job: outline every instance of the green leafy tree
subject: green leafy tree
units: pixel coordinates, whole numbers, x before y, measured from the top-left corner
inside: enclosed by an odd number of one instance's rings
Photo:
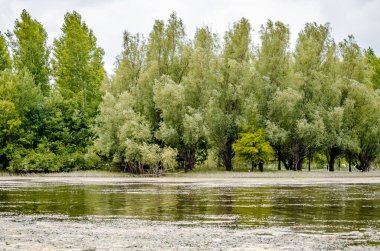
[[[293,142],[298,140],[296,132],[297,125],[297,121],[301,115],[302,109],[301,105],[302,95],[296,88],[288,88],[283,90],[279,90],[275,92],[273,97],[269,103],[268,117],[272,119],[266,124],[266,130],[268,134],[268,138],[272,145],[281,145],[281,154],[280,158],[286,170],[292,170],[294,166],[294,157]]]
[[[39,86],[45,96],[49,95],[50,88],[49,81],[49,75],[50,71],[49,62],[49,57],[50,51],[47,45],[47,39],[48,37],[46,31],[41,23],[31,18],[30,14],[24,9],[21,14],[20,19],[15,21],[15,24],[13,34],[10,34],[12,47],[14,64],[16,69],[19,70],[27,69],[32,74],[35,84]]]
[[[269,138],[272,146],[276,151],[278,162],[278,169],[281,170],[281,161],[286,156],[285,151],[289,147],[285,145],[285,136],[283,130],[276,130],[273,126],[279,126],[272,123],[278,119],[276,118],[271,118],[269,112],[269,105],[276,92],[293,86],[291,64],[289,47],[290,41],[290,34],[289,27],[280,22],[273,22],[269,20],[266,25],[261,27],[260,33],[261,37],[261,45],[258,52],[258,58],[255,64],[257,70],[257,74],[254,83],[254,89],[253,91],[255,94],[253,98],[257,100],[258,114],[258,125],[262,127],[267,127],[267,131],[271,133]]]
[[[7,167],[17,145],[21,132],[21,121],[18,114],[16,109],[14,103],[4,100],[0,100],[0,162],[3,166]]]
[[[208,98],[212,92],[212,88],[221,76],[216,52],[218,40],[216,35],[212,33],[208,27],[204,27],[197,30],[194,40],[192,53],[189,62],[189,66],[188,73],[181,84],[184,88],[184,99],[183,104],[185,113],[182,117],[182,122],[183,130],[182,139],[185,146],[184,151],[179,150],[181,157],[185,163],[185,169],[189,170],[193,169],[195,163],[201,163],[207,159],[209,147],[206,138],[205,114],[204,109],[209,101]]]
[[[328,165],[330,171],[334,171],[335,160],[343,153],[345,142],[345,131],[343,127],[343,105],[345,97],[342,87],[342,80],[339,74],[340,61],[339,61],[336,43],[332,42],[327,45],[326,53],[318,76],[319,76],[321,83],[321,90],[322,94],[319,98],[319,113],[323,120],[325,130],[318,139],[323,139],[322,149],[318,149],[325,153]]]
[[[81,16],[76,11],[66,13],[64,19],[64,23],[61,29],[63,34],[58,38],[54,40],[53,51],[53,76],[56,83],[64,98],[73,98],[81,105],[81,109],[86,115],[95,116],[97,108],[101,100],[101,85],[105,78],[105,72],[103,66],[103,59],[104,51],[96,45],[97,40],[92,31],[82,20]]]
[[[153,89],[156,80],[165,75],[169,76],[175,83],[181,83],[183,78],[187,74],[190,54],[190,46],[185,39],[185,29],[182,20],[173,12],[166,23],[161,20],[156,20],[147,42],[147,49],[146,66],[142,74],[137,87],[136,94],[138,98],[138,102],[137,109],[147,117],[154,131],[158,130],[161,118],[159,113],[156,109],[153,99],[154,94]]]
[[[186,172],[193,169],[196,162],[196,154],[199,147],[203,143],[205,129],[202,115],[199,110],[197,110],[185,104],[186,95],[184,86],[176,83],[166,76],[163,76],[160,80],[156,82],[154,89],[154,100],[157,108],[160,112],[162,120],[159,129],[156,133],[156,137],[161,140],[167,145],[171,147],[179,150],[179,158]]]
[[[33,143],[35,139],[35,135],[31,127],[30,117],[33,115],[35,109],[43,99],[40,89],[36,86],[30,73],[26,69],[18,72],[8,71],[4,71],[0,72],[0,100],[2,101],[3,117],[1,121],[4,121],[3,126],[8,125],[8,129],[4,129],[4,133],[10,135],[7,140],[3,141],[5,144],[0,147],[2,161],[5,168],[8,168],[10,163],[14,157],[25,151],[26,148],[33,147]]]
[[[264,95],[258,97],[264,100],[260,100],[261,106],[260,112],[265,116],[267,110],[266,105],[267,107],[266,101],[270,99],[271,94],[278,89],[283,89],[286,87],[290,87],[291,83],[289,82],[290,66],[290,53],[289,49],[290,39],[290,34],[289,27],[280,22],[273,22],[269,20],[266,25],[261,27],[260,33],[261,37],[261,45],[258,52],[258,58],[256,62],[256,66],[259,78],[255,87],[262,91]]]
[[[293,131],[292,144],[294,165],[293,170],[302,170],[304,160],[307,156],[310,159],[313,153],[321,144],[321,142],[316,142],[312,135],[320,135],[319,138],[323,138],[323,133],[319,134],[324,130],[323,120],[320,119],[321,113],[320,109],[323,86],[328,79],[323,71],[327,56],[329,51],[329,47],[334,45],[330,35],[330,28],[328,24],[324,25],[319,25],[315,23],[307,23],[304,28],[299,34],[294,55],[294,70],[297,75],[299,84],[298,88],[302,96],[299,107],[301,109],[296,120],[297,129]],[[307,133],[303,130],[307,129]]]
[[[167,147],[163,148],[153,142],[153,136],[151,132],[149,123],[144,116],[134,110],[136,99],[128,92],[123,92],[117,99],[111,94],[106,94],[100,106],[100,112],[96,120],[96,125],[95,130],[97,137],[94,146],[96,151],[103,156],[111,160],[122,168],[122,170],[137,173],[143,173],[146,168],[155,173],[166,168],[174,168],[176,165],[175,159],[177,155],[177,150]]]
[[[25,70],[17,72],[6,71],[0,72],[0,99],[6,100],[14,103],[17,112],[25,124],[28,119],[28,117],[35,107],[37,107],[40,102],[42,102],[42,97],[40,89],[34,84],[33,78],[29,72]]]
[[[312,121],[308,121],[305,119],[297,120],[295,131],[297,136],[297,140],[304,142],[304,146],[303,153],[305,156],[309,158],[309,163],[308,168],[310,172],[311,166],[311,158],[312,154],[313,154],[319,150],[321,150],[324,142],[323,142],[325,135],[325,126],[322,119],[318,113],[314,113],[313,116],[316,116],[310,120]],[[294,164],[297,166],[297,163]]]
[[[12,68],[10,55],[9,53],[7,44],[4,36],[0,31],[0,71],[2,71],[6,69],[10,69]]]
[[[232,160],[234,153],[232,146],[238,135],[239,127],[239,119],[242,113],[242,101],[244,98],[244,87],[249,80],[250,71],[249,70],[249,61],[251,57],[250,45],[251,37],[251,26],[248,20],[244,18],[234,24],[233,28],[226,33],[224,38],[225,43],[220,64],[222,80],[216,82],[211,93],[209,102],[206,109],[207,136],[209,141],[216,150],[218,157],[227,171],[232,171]]]
[[[348,39],[344,39],[343,42],[339,43],[339,49],[342,59],[340,66],[340,73],[343,77],[348,79],[353,80],[366,85],[371,86],[371,77],[372,73],[367,61],[360,47],[355,40],[354,36],[349,36]]]
[[[175,82],[179,83],[186,74],[187,70],[189,55],[189,46],[185,39],[186,34],[184,25],[181,19],[174,13],[172,13],[169,18],[166,24],[161,20],[156,20],[151,33],[150,32],[147,48],[147,59],[150,64],[157,64],[159,73],[161,75],[169,75]]]
[[[12,138],[12,142],[5,147],[6,163],[5,167],[10,171],[19,172],[40,172],[67,171],[75,169],[80,169],[89,167],[84,158],[87,147],[91,142],[93,135],[89,127],[88,121],[84,114],[80,111],[80,105],[71,99],[64,99],[57,90],[52,90],[50,97],[43,97],[40,88],[34,84],[33,78],[27,70],[15,72],[7,71],[0,72],[0,100],[13,104],[17,115],[13,117],[21,122]]]
[[[204,27],[197,29],[193,43],[193,49],[189,60],[188,73],[185,77],[182,84],[185,86],[185,102],[187,106],[190,106],[195,109],[203,109],[207,104],[214,87],[222,80],[222,75],[219,62],[218,61],[218,57],[216,52],[219,48],[217,35],[212,33],[209,27]]]
[[[258,129],[253,132],[241,133],[239,135],[239,139],[233,144],[233,148],[236,154],[237,160],[244,162],[251,162],[252,166],[252,172],[254,167],[258,166],[260,171],[263,172],[263,164],[267,161],[274,155],[274,151],[271,146],[267,139],[267,133],[262,129]]]
[[[380,101],[379,96],[373,92],[371,88],[355,81],[352,81],[350,85],[346,100],[344,106],[344,124],[346,131],[346,136],[345,145],[346,155],[350,163],[352,162],[359,171],[369,171],[370,167],[379,156],[380,152],[380,144],[379,140],[380,134],[380,129],[379,125],[380,117],[379,107]]]
[[[376,55],[372,48],[370,47],[365,51],[365,55],[368,63],[372,69],[372,76],[371,80],[373,88],[376,89],[380,89],[380,58],[376,56]]]
[[[87,123],[85,116],[80,112],[79,107],[73,100],[63,98],[57,91],[53,91],[49,97],[43,99],[39,99],[27,112],[25,116],[21,117],[23,122],[20,133],[18,147],[14,149],[8,170],[15,172],[51,172],[77,170],[89,167],[84,157],[86,151],[86,147],[90,144],[92,137],[92,133]],[[32,86],[36,87],[31,80]]]
[[[115,108],[117,100],[112,94],[106,93],[103,97],[103,99],[99,106],[99,113],[96,118],[95,129],[95,133],[97,137],[95,141],[95,150],[105,157],[110,160],[118,163],[122,162],[121,152],[119,149],[120,144],[118,134],[118,130],[122,125],[122,117],[118,116],[117,112]]]
[[[363,53],[360,47],[356,42],[353,36],[350,36],[338,45],[341,58],[339,70],[339,74],[341,78],[340,88],[342,93],[342,105],[344,110],[343,121],[343,130],[344,134],[343,141],[345,153],[350,165],[354,163],[359,170],[368,170],[375,159],[378,148],[376,141],[378,110],[377,97],[372,88],[371,80],[372,72],[367,59]]]
[[[139,34],[133,35],[128,32],[124,32],[123,41],[123,52],[119,55],[117,59],[115,73],[111,79],[110,85],[108,89],[115,97],[125,91],[130,91],[135,88],[144,69],[146,56],[146,43],[142,35]]]

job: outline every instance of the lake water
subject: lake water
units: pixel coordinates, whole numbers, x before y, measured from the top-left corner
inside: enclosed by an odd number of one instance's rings
[[[288,228],[299,233],[338,234],[354,239],[361,245],[380,246],[380,184],[336,184],[312,186],[263,186],[237,187],[191,185],[155,184],[84,185],[38,184],[15,183],[0,184],[0,213],[8,215],[55,215],[68,217],[73,219],[90,216],[117,219],[136,219],[160,221],[186,225],[210,225],[236,229],[259,228],[265,227]]]

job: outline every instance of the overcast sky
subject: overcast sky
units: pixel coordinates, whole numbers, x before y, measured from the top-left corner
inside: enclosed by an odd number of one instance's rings
[[[291,29],[291,38],[293,47],[298,33],[306,22],[330,23],[332,27],[332,33],[335,40],[340,41],[350,34],[354,35],[359,44],[364,48],[371,46],[379,56],[380,52],[380,0],[249,0],[154,0],[109,0],[105,1],[93,0],[0,0],[0,31],[5,31],[13,28],[15,19],[19,17],[22,9],[26,9],[33,17],[43,24],[49,34],[49,45],[53,39],[59,36],[64,14],[69,11],[75,10],[81,14],[83,19],[94,32],[98,40],[98,44],[105,50],[105,66],[108,73],[112,73],[115,57],[122,51],[122,34],[124,30],[134,33],[139,32],[147,36],[151,30],[155,19],[167,20],[171,12],[176,12],[184,22],[188,36],[192,37],[196,28],[205,25],[211,26],[213,31],[222,35],[236,21],[243,17],[248,18],[253,26],[254,30],[254,43],[259,43],[257,32],[268,19],[275,21],[279,20],[289,25]]]

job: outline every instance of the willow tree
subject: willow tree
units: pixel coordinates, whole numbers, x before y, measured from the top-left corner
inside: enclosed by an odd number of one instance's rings
[[[364,84],[371,87],[371,77],[372,73],[367,61],[360,47],[355,40],[354,36],[349,36],[348,38],[343,40],[339,45],[339,49],[342,60],[340,66],[340,72],[341,76],[347,79],[356,81],[360,83]]]
[[[256,63],[255,61],[258,74],[258,79],[256,87],[258,90],[260,113],[263,114],[264,119],[267,117],[268,101],[276,90],[280,90],[292,86],[289,80],[290,68],[290,53],[289,49],[290,39],[290,31],[288,26],[280,22],[273,22],[269,20],[264,27],[263,25],[260,31],[261,45],[258,51],[258,57]]]
[[[64,23],[61,29],[63,34],[58,38],[54,40],[53,51],[53,77],[62,95],[68,99],[74,99],[81,104],[81,109],[84,114],[94,115],[101,100],[101,85],[105,77],[105,72],[103,66],[103,58],[104,52],[101,48],[97,46],[97,41],[92,31],[82,20],[81,16],[76,11],[65,13]]]
[[[320,99],[323,95],[322,88],[324,80],[323,67],[327,54],[328,48],[332,42],[330,35],[330,28],[328,24],[324,25],[319,25],[315,23],[307,23],[304,28],[299,34],[296,47],[294,54],[294,70],[297,75],[299,84],[298,88],[302,96],[300,107],[302,107],[296,124],[311,130],[306,134],[313,135],[320,135],[318,131],[323,130],[323,122],[321,118]],[[303,161],[307,156],[310,160],[312,153],[322,144],[315,144],[317,143],[313,137],[304,138],[304,135],[299,133],[301,128],[296,128],[293,135],[292,140],[294,163],[293,170],[302,170]],[[322,139],[323,135],[318,137]]]
[[[266,25],[261,27],[260,33],[261,41],[261,45],[258,51],[258,57],[255,63],[258,74],[255,79],[255,99],[256,97],[259,114],[258,122],[259,126],[266,128],[271,145],[276,151],[278,162],[278,169],[281,170],[281,162],[286,158],[288,146],[285,144],[287,140],[283,130],[287,130],[290,128],[283,128],[278,124],[274,124],[278,118],[272,118],[269,113],[269,105],[276,92],[292,86],[293,81],[291,81],[290,54],[289,48],[290,40],[290,34],[289,27],[280,22],[273,22],[269,20]]]
[[[189,57],[188,72],[182,81],[185,88],[186,98],[185,96],[186,105],[198,110],[202,110],[207,104],[209,100],[209,96],[217,83],[221,81],[222,77],[220,66],[218,60],[217,51],[219,46],[218,43],[218,38],[216,34],[213,34],[210,28],[206,26],[207,27],[198,28],[194,37],[193,43],[193,47],[190,58]]]
[[[13,34],[8,34],[10,35],[13,54],[13,59],[15,67],[18,70],[27,69],[32,74],[35,84],[39,86],[45,96],[49,95],[50,88],[49,81],[50,68],[49,59],[50,50],[47,44],[47,39],[48,37],[45,28],[37,20],[33,19],[27,11],[23,10],[19,19],[16,19]]]
[[[244,90],[245,83],[249,80],[251,52],[250,48],[251,36],[251,26],[248,20],[244,18],[234,24],[233,28],[227,32],[224,37],[224,47],[220,61],[221,73],[221,80],[215,83],[207,108],[206,115],[208,139],[216,150],[218,157],[228,172],[232,170],[232,160],[234,153],[232,146],[238,135],[239,119],[242,113],[242,101],[245,95]]]
[[[126,91],[115,98],[112,94],[108,93],[103,97],[103,101],[99,107],[100,112],[96,119],[96,125],[95,130],[98,137],[95,141],[94,147],[97,152],[121,167],[122,170],[137,173],[143,173],[145,169],[155,173],[162,169],[175,167],[176,163],[175,159],[177,154],[176,150],[169,147],[161,147],[154,143],[150,125],[148,120],[141,114],[135,111],[136,98]]]
[[[379,106],[379,96],[373,90],[371,82],[371,69],[360,47],[356,42],[353,36],[350,36],[339,44],[339,48],[341,57],[341,61],[339,70],[342,77],[342,91],[345,98],[343,105],[344,111],[344,129],[346,133],[345,142],[345,153],[350,165],[354,163],[357,168],[362,171],[367,171],[375,160],[380,152],[379,146],[379,131],[378,122],[380,118],[378,110]]]
[[[350,85],[346,100],[344,106],[344,123],[347,130],[345,145],[346,155],[351,168],[351,163],[354,164],[357,169],[361,171],[369,171],[370,167],[379,156],[380,152],[380,129],[379,125],[380,119],[380,114],[379,110],[380,104],[380,97],[369,87],[360,83],[353,81]]]
[[[299,118],[302,111],[302,107],[300,106],[302,98],[302,94],[296,89],[292,88],[288,88],[276,91],[273,96],[269,103],[268,117],[272,119],[267,123],[266,128],[270,142],[279,144],[283,147],[281,153],[281,161],[284,165],[285,169],[289,170],[293,169],[294,163],[293,147],[293,143],[296,127],[297,129],[297,119]]]
[[[187,73],[190,53],[190,47],[186,39],[185,29],[182,20],[174,13],[172,13],[167,21],[156,20],[150,33],[146,45],[146,57],[144,63],[143,71],[141,73],[136,89],[135,94],[137,97],[137,110],[146,116],[149,121],[153,131],[158,129],[160,121],[160,114],[156,109],[153,100],[153,87],[156,79],[158,79],[164,75],[168,75],[171,79],[177,83],[181,82],[183,78]]]
[[[218,48],[218,39],[216,35],[212,33],[208,26],[197,29],[193,42],[193,49],[189,61],[188,75],[184,77],[182,84],[184,87],[184,103],[186,110],[184,117],[184,140],[187,146],[186,155],[186,159],[193,160],[187,163],[202,163],[208,156],[209,145],[206,138],[205,113],[204,109],[207,105],[214,86],[221,80],[221,73],[216,52]],[[190,170],[194,167],[190,165]]]
[[[186,172],[194,168],[196,161],[196,155],[204,138],[205,129],[203,115],[201,111],[186,105],[186,94],[184,86],[173,81],[167,76],[163,76],[155,83],[154,90],[154,99],[156,107],[160,112],[161,119],[160,126],[156,133],[156,137],[164,142],[168,146],[178,149],[179,154],[178,158]]]
[[[147,58],[148,62],[157,64],[158,70],[160,75],[169,75],[175,82],[179,83],[186,74],[189,54],[188,48],[189,49],[186,39],[185,27],[181,19],[173,12],[166,23],[161,20],[156,20],[152,31],[149,36],[148,45]]]
[[[372,68],[373,73],[372,74],[371,80],[373,88],[376,89],[380,89],[380,57],[376,56],[376,55],[373,49],[370,47],[365,51],[365,55],[367,60],[368,65]]]
[[[4,36],[0,31],[0,71],[2,71],[6,69],[11,69],[12,67],[11,60],[7,44]]]
[[[177,158],[177,151],[173,147],[179,147],[180,156],[184,156],[184,147],[182,129],[191,123],[183,123],[185,117],[183,111],[178,108],[184,106],[184,99],[177,99],[179,93],[184,93],[176,89],[184,87],[180,83],[185,74],[187,69],[189,53],[185,39],[184,27],[181,20],[173,13],[167,22],[156,20],[147,42],[138,35],[124,34],[124,49],[117,67],[116,72],[111,81],[110,93],[106,95],[101,105],[100,114],[97,119],[97,127],[96,132],[99,137],[95,145],[101,154],[110,157],[130,171],[141,172],[143,168],[155,169],[168,167],[168,163],[172,163],[171,167],[175,166],[173,159]],[[167,137],[165,129],[172,126],[177,134]],[[176,101],[180,102],[179,106],[175,105]],[[172,99],[166,96],[173,94]],[[177,79],[178,84],[171,79]]]
[[[335,160],[343,153],[346,143],[346,132],[344,128],[344,110],[343,105],[345,101],[346,97],[344,89],[345,89],[341,76],[339,72],[340,63],[338,54],[339,52],[336,43],[332,42],[327,45],[327,47],[320,72],[320,78],[322,82],[321,89],[321,95],[319,98],[319,102],[320,114],[323,120],[325,131],[321,138],[323,138],[323,151],[326,157],[330,171],[334,171]]]
[[[215,35],[206,27],[198,29],[195,35],[192,52],[189,60],[188,73],[183,79],[182,83],[175,83],[168,75],[161,78],[156,82],[154,92],[154,99],[156,107],[160,114],[161,119],[160,126],[156,134],[157,138],[169,146],[177,148],[179,154],[178,158],[181,165],[186,171],[192,170],[197,162],[203,162],[207,154],[204,119],[204,108],[208,101],[207,97],[214,82],[216,77],[217,67],[215,54],[216,42]]]
[[[144,69],[146,56],[146,42],[144,38],[141,34],[136,34],[134,35],[126,31],[125,31],[123,35],[123,51],[117,58],[115,72],[111,79],[111,82],[107,89],[115,96],[120,94],[125,91],[132,91],[136,86]]]

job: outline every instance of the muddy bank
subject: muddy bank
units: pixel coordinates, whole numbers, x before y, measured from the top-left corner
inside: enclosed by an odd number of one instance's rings
[[[340,234],[304,233],[297,233],[285,228],[234,229],[225,227],[182,225],[178,223],[170,223],[128,219],[113,219],[95,218],[77,219],[54,216],[11,216],[3,215],[0,219],[0,250],[55,250],[59,249],[82,250],[195,250],[338,250],[342,249],[349,250],[376,250],[376,246],[364,246],[360,241],[360,237],[363,233],[356,232]],[[380,241],[379,233],[365,233],[366,235],[370,234],[377,235],[377,241]]]

